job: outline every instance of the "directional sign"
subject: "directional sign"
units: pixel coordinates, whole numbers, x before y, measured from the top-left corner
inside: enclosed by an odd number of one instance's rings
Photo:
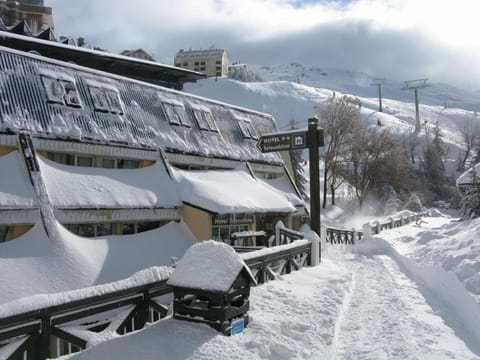
[[[298,131],[294,132],[287,132],[271,134],[265,135],[260,137],[258,141],[257,146],[263,153],[280,151],[300,149],[304,149],[309,147],[308,135],[308,131]],[[317,129],[317,141],[319,146],[323,146],[324,143],[323,138],[323,129]]]

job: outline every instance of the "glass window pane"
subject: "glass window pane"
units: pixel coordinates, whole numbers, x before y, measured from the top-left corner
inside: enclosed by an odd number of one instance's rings
[[[122,224],[122,234],[125,235],[130,234],[134,234],[135,232],[135,224],[132,223]]]
[[[115,168],[115,159],[102,158],[102,167],[105,168]]]
[[[96,227],[96,236],[101,236],[112,235],[113,233],[113,224],[109,223],[104,223],[106,224],[97,224]]]
[[[7,226],[0,226],[0,243],[5,242],[7,238],[9,227]]]
[[[77,156],[77,166],[79,166],[92,167],[93,161],[92,157],[82,156]]]
[[[94,227],[95,229],[94,224],[78,224],[78,234],[79,236],[88,237],[93,237],[95,236]]]
[[[49,159],[58,163],[60,163],[68,165],[74,165],[74,155],[62,153],[54,153],[48,152],[47,155],[48,159]]]
[[[175,107],[173,104],[167,103],[163,103],[164,108],[165,112],[165,115],[170,124],[175,125],[180,125],[180,120],[175,109]]]
[[[47,96],[48,101],[51,102],[60,104],[64,104],[64,98],[65,90],[63,84],[56,79],[44,76],[42,76],[42,82],[44,86]]]
[[[139,233],[147,231],[152,230],[159,227],[161,223],[157,222],[143,222],[137,224],[137,233]]]
[[[98,111],[105,112],[109,112],[109,104],[107,98],[103,89],[95,87],[89,87],[90,94],[92,98],[95,110]]]
[[[140,166],[140,162],[139,160],[123,159],[119,159],[117,162],[117,167],[119,168],[130,169],[139,168]]]
[[[104,90],[107,101],[109,105],[110,111],[111,113],[123,115],[123,109],[122,104],[119,93],[113,90]]]
[[[208,130],[208,124],[205,118],[204,112],[196,109],[193,111],[199,127],[202,130]]]

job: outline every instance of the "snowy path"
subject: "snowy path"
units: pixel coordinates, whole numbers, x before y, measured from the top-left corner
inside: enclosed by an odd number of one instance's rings
[[[346,262],[353,272],[351,292],[344,298],[341,316],[338,316],[337,333],[334,339],[334,350],[333,359],[478,359],[443,321],[441,317],[435,314],[417,288],[416,284],[406,277],[392,258],[385,256],[353,258]]]

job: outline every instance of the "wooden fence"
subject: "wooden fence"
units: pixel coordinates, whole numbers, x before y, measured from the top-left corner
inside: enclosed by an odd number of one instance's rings
[[[398,218],[391,218],[387,221],[381,222],[377,222],[370,224],[365,224],[364,227],[365,228],[373,234],[378,234],[384,230],[396,228],[417,221],[422,217],[428,215],[428,210],[420,213]],[[326,242],[332,244],[350,244],[352,245],[357,241],[361,240],[365,235],[365,231],[348,230],[332,228],[326,228]]]

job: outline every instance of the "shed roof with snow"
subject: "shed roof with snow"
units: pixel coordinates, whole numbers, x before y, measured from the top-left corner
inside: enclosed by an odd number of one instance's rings
[[[256,284],[256,281],[248,267],[232,247],[224,243],[210,240],[192,246],[188,249],[180,261],[176,264],[176,268],[168,281],[168,285],[179,287],[205,290],[210,291],[228,292],[239,275],[246,276],[252,284]]]

